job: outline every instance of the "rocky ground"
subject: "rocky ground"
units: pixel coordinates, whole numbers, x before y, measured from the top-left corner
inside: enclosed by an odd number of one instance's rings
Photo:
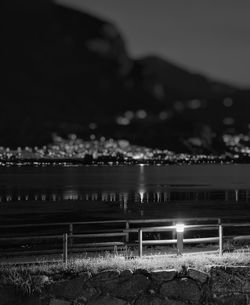
[[[93,305],[127,305],[131,304],[138,305],[197,305],[208,304],[213,305],[228,304],[247,305],[250,292],[250,274],[249,267],[211,267],[208,272],[204,272],[191,268],[183,268],[181,271],[164,269],[149,271],[142,269],[133,270],[127,269],[120,272],[116,270],[108,270],[96,273],[84,272],[77,274],[66,274],[36,275],[26,274],[26,281],[18,282],[16,288],[8,282],[7,278],[1,277],[0,290],[1,295],[0,304],[3,305],[32,304],[61,305],[78,305],[82,304]]]

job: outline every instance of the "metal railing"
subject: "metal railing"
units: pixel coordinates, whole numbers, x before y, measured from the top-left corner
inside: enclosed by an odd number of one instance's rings
[[[172,232],[176,231],[176,226],[171,226],[151,227],[131,229],[125,230],[125,232],[138,232],[138,243],[139,241],[138,253],[139,257],[142,257],[143,249],[143,245],[162,245],[177,244],[177,254],[181,255],[183,251],[183,243],[204,243],[219,242],[219,254],[222,255],[223,250],[222,241],[223,237],[222,232],[222,225],[220,224],[217,225],[213,224],[207,224],[203,225],[188,225],[184,226],[185,230],[201,230],[205,229],[205,230],[209,228],[210,230],[215,229],[219,229],[219,237],[192,238],[184,239],[182,231],[180,235],[177,231],[177,239],[151,240],[143,240],[143,233],[148,232],[152,233],[153,232],[161,232],[172,231]]]
[[[141,219],[123,220],[101,221],[74,222],[49,223],[14,225],[1,225],[0,229],[4,229],[37,228],[61,227],[65,226],[69,228],[62,234],[46,235],[6,236],[0,237],[0,244],[4,242],[18,242],[40,240],[40,241],[56,239],[62,241],[63,263],[67,263],[69,251],[77,250],[77,245],[79,246],[78,251],[88,250],[95,248],[97,250],[102,250],[105,248],[122,247],[131,245],[130,237],[135,233],[137,234],[137,240],[132,244],[138,246],[138,254],[141,258],[143,254],[143,246],[150,245],[177,245],[177,253],[182,255],[183,249],[183,244],[212,243],[218,243],[219,249],[218,254],[223,255],[223,228],[235,228],[250,227],[250,222],[224,222],[219,218],[169,218],[165,219]],[[218,235],[211,237],[188,238],[184,238],[185,231],[193,231],[218,230]],[[172,239],[147,240],[143,239],[143,233],[168,232],[172,232]],[[85,233],[74,233],[75,226],[89,226],[91,225],[111,225],[111,227],[105,227],[100,230],[84,230]],[[176,223],[185,223],[184,231],[182,235],[176,233]],[[250,235],[243,235],[232,238],[238,238],[249,240]],[[79,244],[75,244],[77,239],[86,239]],[[28,255],[32,251],[20,251]],[[116,241],[113,238],[122,238],[122,240]],[[120,225],[114,229],[113,225]],[[53,251],[51,250],[45,251],[48,253]],[[172,225],[161,225],[170,223]],[[156,223],[158,225],[149,226]],[[188,224],[191,222],[196,224]],[[97,241],[97,238],[102,240]],[[177,238],[174,237],[177,234]]]

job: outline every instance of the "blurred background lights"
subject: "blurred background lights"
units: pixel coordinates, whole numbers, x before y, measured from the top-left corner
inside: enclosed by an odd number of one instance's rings
[[[135,114],[131,111],[129,110],[125,112],[124,115],[126,118],[130,120],[133,119],[134,115]]]
[[[231,107],[233,104],[233,100],[230,98],[228,97],[224,99],[223,102],[224,106],[227,107]]]
[[[197,99],[192,99],[194,100],[190,100],[188,103],[188,106],[189,108],[194,110],[200,108],[201,106],[201,101]]]
[[[89,129],[94,130],[97,128],[97,124],[92,122],[92,123],[89,124]]]
[[[130,120],[126,117],[125,117],[120,116],[116,118],[116,121],[118,125],[124,125],[125,126],[130,124]]]
[[[223,124],[226,125],[233,125],[235,122],[234,118],[230,117],[227,117],[223,119]]]
[[[178,112],[183,112],[184,110],[184,104],[180,101],[175,101],[173,105],[174,109]]]
[[[169,116],[167,111],[163,111],[159,113],[159,117],[161,120],[165,120],[168,119]]]
[[[145,110],[141,109],[142,110],[138,110],[136,113],[137,118],[140,119],[145,119],[147,116],[147,112]]]

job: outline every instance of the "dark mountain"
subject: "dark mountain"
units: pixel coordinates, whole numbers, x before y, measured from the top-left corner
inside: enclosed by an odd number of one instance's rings
[[[4,81],[0,94],[1,100],[0,125],[0,145],[39,145],[50,142],[52,132],[61,134],[76,133],[80,136],[87,137],[91,134],[127,138],[134,143],[182,149],[185,145],[183,139],[200,133],[204,126],[220,130],[224,107],[219,107],[219,121],[215,119],[214,114],[224,98],[234,95],[245,101],[249,95],[240,93],[237,89],[220,83],[214,82],[200,75],[191,73],[157,57],[151,57],[135,60],[129,56],[124,40],[119,31],[113,24],[85,13],[57,5],[48,0],[11,0],[5,0],[2,5],[1,16],[3,23],[2,74]],[[198,115],[199,119],[194,118]]]
[[[5,8],[6,12],[4,16],[5,28],[4,58],[8,84],[4,86],[2,94],[1,129],[1,139],[8,137],[7,142],[12,142],[28,143],[34,139],[39,140],[36,133],[47,136],[49,132],[65,129],[69,126],[69,130],[79,123],[79,129],[87,118],[98,116],[98,111],[102,112],[101,106],[112,113],[111,100],[104,101],[112,92],[114,87],[116,91],[123,85],[123,80],[132,68],[133,62],[128,58],[123,40],[114,26],[87,14],[82,13],[47,2],[39,1],[34,7],[29,4],[27,9],[21,6],[15,7],[11,6],[9,1]],[[117,99],[115,103],[119,106]]]
[[[201,75],[190,72],[159,57],[153,56],[149,56],[139,60],[138,62],[142,67],[143,76],[144,76],[145,87],[150,88],[154,88],[154,86],[162,86],[163,90],[168,96],[171,95],[174,99],[179,98],[179,99],[196,98],[211,98],[221,96],[230,95],[237,90],[235,88],[225,84],[213,81]]]

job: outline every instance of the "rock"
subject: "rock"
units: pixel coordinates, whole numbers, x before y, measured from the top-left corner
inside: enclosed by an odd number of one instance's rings
[[[166,299],[166,303],[167,301],[166,305],[186,305],[186,303],[182,302],[183,301],[169,300],[167,297]]]
[[[176,275],[176,270],[172,269],[173,270],[156,270],[150,273],[152,280],[159,282],[164,282],[168,281],[173,280]]]
[[[156,296],[142,296],[140,297],[136,300],[135,305],[170,305],[169,301],[162,299]]]
[[[149,271],[145,269],[136,269],[134,272],[135,276],[137,274],[145,275],[143,276],[149,276]]]
[[[52,299],[49,304],[50,305],[71,305],[71,302],[63,300],[57,299]]]
[[[180,280],[175,280],[164,283],[162,285],[160,289],[160,294],[174,300],[186,301],[192,304],[197,305],[199,304],[201,297],[201,292],[195,281],[192,280],[187,278],[184,278]]]
[[[242,295],[234,295],[215,298],[214,299],[214,305],[245,305],[250,304],[247,301],[247,300],[246,296],[241,294]]]
[[[49,300],[46,296],[40,296],[42,297],[35,295],[27,296],[20,293],[18,293],[17,289],[14,287],[8,286],[4,286],[6,287],[0,287],[0,305],[43,305],[48,304]]]
[[[86,289],[86,278],[85,276],[74,279],[57,282],[53,284],[49,287],[49,294],[54,296],[59,297],[70,299],[74,299],[78,297],[82,296],[83,291]]]
[[[85,304],[85,302],[94,296],[97,296],[98,294],[97,290],[95,288],[91,287],[85,289],[81,292],[81,296],[76,299],[75,300],[76,303]]]
[[[125,281],[119,283],[116,288],[112,293],[114,296],[126,299],[130,299],[134,298],[140,294],[147,290],[150,284],[150,281],[146,276],[139,274],[135,275],[133,275],[129,280]]]
[[[250,293],[250,272],[249,268],[245,267],[213,267],[210,272],[211,278],[210,282],[211,286],[212,293],[218,295],[222,295],[238,293]]]
[[[193,279],[194,280],[201,282],[199,283],[204,283],[206,282],[208,278],[208,274],[204,272],[194,269],[190,268],[188,268],[187,272],[187,276]]]
[[[99,273],[94,277],[94,281],[108,281],[113,280],[119,278],[120,272],[116,270],[112,270],[108,271],[104,271]]]
[[[20,297],[18,300],[18,302],[10,303],[5,304],[8,305],[24,305],[22,304],[29,305],[45,305],[49,304],[49,299],[40,298],[39,296],[27,296],[25,297]],[[64,305],[63,303],[62,305]]]
[[[120,277],[119,278],[120,280],[124,280],[128,279],[133,275],[133,271],[129,269],[128,269],[126,270],[125,270],[120,273]]]
[[[90,282],[92,286],[106,292],[110,293],[115,290],[119,282],[119,278],[120,272],[111,270],[112,271],[106,271],[98,273],[97,275],[93,277],[93,278]]]
[[[78,275],[78,277],[80,277],[85,281],[89,280],[92,276],[92,275],[89,271],[85,272],[87,271],[83,272],[80,272]]]
[[[87,301],[87,305],[123,305],[127,304],[127,302],[123,300],[116,298],[108,296],[102,296],[104,297],[99,297],[89,301],[88,303]]]
[[[73,304],[75,305],[79,305],[86,304],[87,300],[85,297],[79,297],[81,298],[76,298],[78,299],[74,300]]]
[[[14,292],[13,294],[13,288],[11,287],[4,286],[0,287],[0,305],[14,304],[17,303],[17,297]]]

